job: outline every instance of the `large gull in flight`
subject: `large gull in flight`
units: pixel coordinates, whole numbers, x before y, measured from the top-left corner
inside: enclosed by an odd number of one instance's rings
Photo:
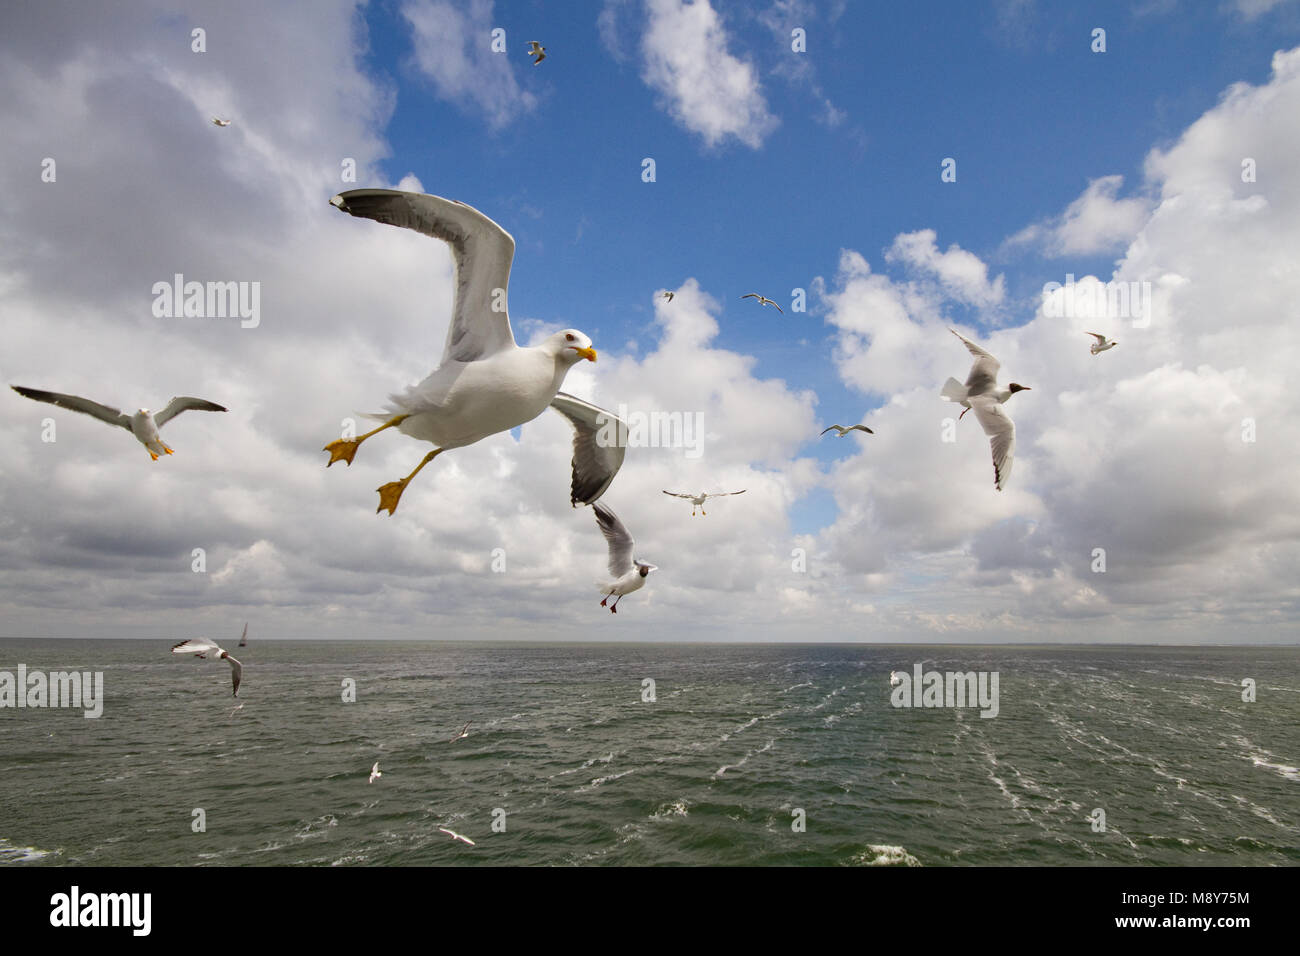
[[[495,222],[466,204],[430,195],[379,189],[358,189],[334,196],[330,203],[351,215],[414,230],[449,243],[456,276],[453,310],[440,365],[421,382],[392,397],[386,414],[371,416],[384,424],[354,439],[338,439],[324,447],[331,455],[328,465],[343,459],[350,465],[360,442],[389,427],[436,446],[406,478],[380,486],[379,508],[393,514],[408,483],[440,452],[471,444],[534,419],[550,406],[565,416],[575,428],[570,504],[591,504],[604,493],[623,462],[627,438],[627,426],[612,413],[559,390],[569,369],[582,358],[595,362],[597,355],[588,336],[574,328],[556,332],[536,347],[520,347],[515,342],[505,304],[515,240]]]

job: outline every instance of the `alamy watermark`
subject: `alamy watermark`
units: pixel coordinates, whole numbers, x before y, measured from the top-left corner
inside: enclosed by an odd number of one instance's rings
[[[687,459],[699,458],[702,454],[704,419],[703,412],[661,411],[630,411],[625,403],[620,403],[616,415],[602,414],[597,416],[598,429],[595,441],[599,447],[683,448]]]
[[[898,674],[899,682],[891,692],[890,701],[893,707],[944,708],[980,707],[980,718],[995,718],[999,712],[999,672],[941,672],[933,670],[922,673],[922,664],[915,664],[912,675],[902,672]]]
[[[260,323],[260,281],[254,281],[185,281],[182,273],[174,274],[173,282],[160,281],[153,284],[151,291],[154,296],[152,314],[158,318],[214,318],[239,317],[241,328],[256,328]]]
[[[1086,277],[1084,281],[1076,283],[1074,274],[1067,274],[1065,283],[1049,282],[1042,287],[1044,315],[1051,318],[1080,317],[1103,319],[1133,319],[1133,328],[1148,328],[1151,320],[1151,283],[1147,281],[1110,281],[1103,283],[1094,277]]]
[[[38,670],[28,670],[25,664],[19,664],[16,673],[0,669],[0,708],[83,708],[85,719],[99,718],[103,711],[103,672],[56,671],[48,673]]]

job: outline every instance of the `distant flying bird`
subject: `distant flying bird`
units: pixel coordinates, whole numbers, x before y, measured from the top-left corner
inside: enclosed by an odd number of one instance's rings
[[[466,738],[468,735],[468,728],[473,721],[467,722],[459,733],[448,740],[448,742],[454,742],[460,739]]]
[[[246,621],[241,638],[238,647],[247,647],[247,642],[248,624]]]
[[[602,607],[607,606],[608,597],[615,597],[614,605],[609,605],[611,613],[615,613],[620,598],[644,587],[648,573],[659,569],[655,565],[637,560],[633,557],[634,542],[630,533],[617,516],[603,502],[596,502],[593,507],[595,511],[598,525],[607,542],[609,556],[608,571],[614,578],[613,582],[597,585],[606,596],[601,602]]]
[[[896,686],[902,683],[903,676],[902,676],[901,672],[891,671],[890,676],[890,686]]]
[[[439,830],[447,834],[455,840],[458,840],[472,846],[476,846],[475,842],[468,838],[444,827],[438,827]]]
[[[995,473],[995,488],[1002,491],[1011,471],[1015,446],[1015,427],[1002,405],[1010,396],[1029,387],[1013,383],[1001,389],[996,380],[1001,364],[995,357],[970,340],[950,329],[964,343],[975,359],[964,387],[950,376],[940,393],[944,399],[964,405],[967,411],[974,410],[985,433],[989,436]]]
[[[671,291],[666,291],[661,295],[670,302],[675,298],[675,293]]]
[[[707,512],[703,511],[703,505],[708,498],[745,494],[746,488],[739,491],[724,493],[701,493],[697,495],[693,495],[689,493],[676,493],[663,490],[664,494],[692,501],[693,507],[692,516],[695,516],[696,508],[699,508],[702,516],[707,516]]]
[[[533,65],[539,65],[546,57],[546,53],[545,48],[540,45],[537,41],[530,41],[528,55],[537,57],[533,60]]]
[[[373,784],[374,781],[383,775],[379,768],[379,763],[377,760],[373,766],[369,778],[368,783]]]
[[[770,305],[776,307],[781,314],[783,314],[783,310],[781,308],[776,302],[756,293],[752,293],[741,296],[741,298],[754,298],[758,300],[760,305],[766,306]]]
[[[1087,334],[1094,337],[1097,341],[1090,348],[1091,354],[1096,355],[1103,351],[1113,348],[1118,344],[1116,341],[1108,341],[1104,335],[1088,332]]]
[[[190,397],[174,397],[166,407],[155,415],[143,407],[130,417],[116,409],[76,396],[16,386],[10,386],[17,392],[25,397],[89,415],[132,432],[145,447],[155,462],[162,454],[171,455],[174,451],[159,438],[158,428],[186,410],[226,412],[227,408],[202,399]]]
[[[219,127],[227,127],[231,125],[232,121],[230,120],[224,120],[216,117],[212,117],[212,123]]]
[[[242,664],[230,655],[216,643],[203,638],[186,640],[177,644],[172,647],[172,654],[193,654],[202,659],[208,659],[208,655],[213,655],[212,659],[219,660],[224,659],[230,664],[232,674],[233,696],[237,697],[239,688],[242,678]]]
[[[860,430],[869,434],[875,434],[870,428],[861,424],[857,424],[850,426],[844,426],[837,424],[832,425],[819,434],[823,436],[828,432],[832,430],[837,430],[838,436],[842,438],[846,434],[851,431]]]
[[[513,238],[495,222],[468,205],[431,195],[378,189],[358,189],[333,196],[331,204],[351,215],[422,233],[449,244],[456,275],[451,319],[440,364],[421,382],[391,397],[387,412],[373,417],[384,423],[361,436],[329,442],[330,465],[342,459],[350,465],[361,442],[392,426],[412,438],[436,445],[406,478],[379,487],[379,508],[393,514],[408,483],[437,455],[449,449],[463,447],[533,420],[549,406],[567,418],[575,431],[572,465],[571,504],[589,504],[602,495],[621,466],[626,451],[626,424],[612,413],[560,391],[566,373],[580,360],[597,361],[590,338],[574,328],[556,332],[534,347],[517,346],[504,305],[515,246]]]

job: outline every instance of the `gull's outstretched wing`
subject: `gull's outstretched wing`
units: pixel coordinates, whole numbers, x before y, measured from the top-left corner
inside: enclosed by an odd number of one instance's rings
[[[1000,363],[996,358],[975,343],[963,336],[954,329],[950,329],[966,346],[976,360],[972,366],[965,384],[968,390],[968,398],[981,394],[996,387],[996,381]]]
[[[1108,343],[1105,336],[1097,333],[1087,332],[1086,334],[1090,335],[1096,339],[1098,345],[1104,345]]]
[[[617,578],[631,571],[634,567],[633,554],[634,543],[631,535],[617,516],[605,504],[597,502],[594,507],[599,528],[606,538],[609,551],[608,569],[611,575]]]
[[[10,386],[19,394],[30,399],[55,405],[62,408],[90,415],[112,425],[116,425],[132,431],[131,418],[117,409],[106,406],[81,397],[17,386]]]
[[[718,497],[743,494],[745,492],[745,488],[739,491],[723,493],[711,493],[704,496],[707,498]]]
[[[514,251],[514,239],[494,221],[466,204],[431,195],[380,189],[358,189],[342,193],[331,198],[330,203],[351,215],[414,230],[449,243],[455,267],[456,288],[452,315],[441,363],[476,361],[516,345],[507,314],[505,298]]]
[[[239,688],[242,678],[242,663],[228,654],[224,655],[232,670],[233,695],[237,697]]]
[[[696,495],[688,493],[676,493],[663,490],[664,494],[688,500],[695,499]]]
[[[1003,405],[990,396],[972,399],[971,406],[985,433],[989,436],[995,473],[995,486],[998,491],[1002,490],[1009,476],[1013,461],[1016,440],[1014,423],[1007,414]]]
[[[574,427],[571,493],[571,506],[592,504],[604,493],[616,475],[624,460],[628,436],[628,426],[613,413],[563,392],[558,392],[550,407],[566,417]]]
[[[187,410],[198,410],[216,412],[227,412],[225,407],[199,398],[184,396],[173,398],[164,409],[154,415],[155,424],[160,428],[168,421]]]
[[[214,642],[203,638],[186,640],[175,645],[171,648],[173,654],[220,654],[223,649]]]

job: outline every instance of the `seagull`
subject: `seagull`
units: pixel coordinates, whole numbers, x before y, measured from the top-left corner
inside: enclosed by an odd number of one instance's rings
[[[540,45],[537,41],[530,41],[528,55],[537,57],[533,62],[534,66],[539,65],[546,57],[546,53],[545,48]]]
[[[226,412],[227,408],[202,399],[190,397],[174,397],[162,411],[155,415],[146,408],[139,409],[134,415],[128,416],[118,410],[81,397],[16,386],[10,386],[19,394],[31,399],[90,415],[110,424],[127,429],[145,446],[155,462],[162,454],[171,455],[174,451],[160,439],[158,429],[179,414],[187,410]]]
[[[522,348],[516,344],[504,304],[515,242],[498,224],[468,205],[431,195],[379,189],[359,189],[333,196],[330,203],[351,215],[414,230],[450,244],[457,278],[453,307],[441,364],[421,382],[391,397],[387,414],[368,416],[384,423],[355,439],[340,439],[327,444],[331,464],[342,459],[350,465],[360,442],[390,427],[436,446],[406,478],[379,487],[379,511],[394,514],[406,485],[440,452],[474,443],[537,418],[548,405],[569,419],[575,430],[570,504],[592,504],[608,487],[625,459],[627,424],[610,412],[558,390],[570,368],[580,360],[597,361],[597,354],[588,336],[572,328],[555,333],[536,347]]]
[[[1015,426],[1002,406],[1010,396],[1030,388],[1012,382],[1005,388],[999,388],[996,379],[1001,363],[992,355],[953,329],[949,329],[964,343],[975,359],[964,387],[950,376],[940,393],[944,399],[964,405],[966,409],[959,418],[970,410],[974,410],[984,431],[990,438],[995,477],[995,489],[1002,490],[1011,470],[1015,446]]]
[[[236,706],[231,710],[230,718],[233,719],[233,716],[239,711],[243,709],[244,704],[242,702]]]
[[[828,432],[832,430],[837,430],[838,436],[842,438],[846,434],[851,431],[860,430],[869,434],[875,434],[870,428],[862,424],[857,424],[846,427],[838,424],[833,424],[821,433],[822,437]]]
[[[692,501],[693,507],[692,516],[695,516],[695,509],[698,507],[702,516],[707,516],[707,512],[703,511],[703,505],[708,498],[744,494],[746,489],[743,489],[739,491],[726,493],[701,493],[697,495],[693,495],[688,493],[676,493],[663,490],[664,494]]]
[[[447,834],[455,840],[458,840],[472,846],[476,846],[475,842],[468,838],[444,827],[438,827],[439,830]]]
[[[473,721],[470,721],[465,724],[461,732],[449,739],[448,742],[454,742],[460,739],[466,738],[468,735],[468,728]]]
[[[219,127],[227,127],[231,125],[232,121],[230,120],[224,120],[216,117],[212,117],[212,123]]]
[[[783,314],[783,310],[781,308],[776,302],[756,293],[752,293],[741,296],[741,298],[756,298],[759,302],[760,305],[766,306],[770,305],[776,307],[781,314]]]
[[[214,659],[219,660],[224,659],[228,661],[232,672],[233,696],[238,697],[238,691],[242,678],[242,664],[214,642],[203,638],[186,640],[175,645],[171,648],[173,654],[194,654],[201,659],[207,659],[208,655],[212,653]]]
[[[248,626],[247,622],[246,622],[238,647],[247,647],[247,638]]]
[[[662,293],[662,297],[666,299],[670,302],[674,299],[675,293],[671,291],[666,291]]]
[[[890,677],[890,686],[896,686],[902,683],[903,675],[899,672],[891,670]]]
[[[377,760],[373,766],[369,778],[368,783],[372,784],[377,779],[383,776],[382,772],[379,769],[379,763]]]
[[[1095,337],[1096,343],[1090,346],[1090,352],[1094,356],[1104,351],[1115,347],[1118,343],[1115,341],[1108,341],[1104,335],[1089,332],[1085,334]]]
[[[616,597],[613,605],[608,605],[612,614],[616,612],[617,604],[622,597],[643,587],[650,572],[658,570],[657,566],[633,559],[634,542],[631,535],[617,516],[605,504],[597,502],[594,507],[599,528],[606,538],[609,552],[608,570],[615,580],[598,586],[602,592],[607,592],[601,603],[602,607],[607,606],[608,597]]]

